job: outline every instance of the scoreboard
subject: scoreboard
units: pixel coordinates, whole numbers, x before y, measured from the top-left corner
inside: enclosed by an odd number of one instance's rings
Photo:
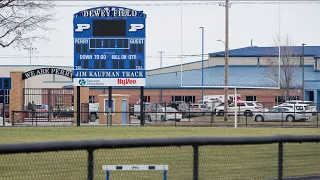
[[[145,28],[145,24],[146,16],[143,12],[127,8],[110,6],[106,7],[98,7],[81,11],[75,14],[73,22],[74,36],[74,86],[145,86],[145,79],[146,75],[145,64],[145,46],[146,48],[145,37],[146,33]]]

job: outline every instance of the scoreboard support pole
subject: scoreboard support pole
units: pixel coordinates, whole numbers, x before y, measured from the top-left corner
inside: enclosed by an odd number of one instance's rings
[[[108,114],[109,118],[108,122],[108,126],[112,126],[112,86],[109,86],[108,93]]]
[[[77,110],[77,116],[76,114],[77,120],[77,126],[80,126],[80,116],[81,118],[80,113],[81,113],[80,110],[81,112],[80,108],[81,106],[80,102],[81,104],[80,99],[81,95],[80,94],[80,86],[77,86],[77,108],[76,106]]]
[[[144,116],[145,114],[144,109],[145,111],[144,106],[144,88],[142,85],[140,88],[140,125],[143,126],[144,126],[145,122],[145,118]]]

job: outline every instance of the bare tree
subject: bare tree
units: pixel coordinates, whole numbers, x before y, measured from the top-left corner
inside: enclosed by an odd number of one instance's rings
[[[0,46],[4,48],[7,47],[12,46],[20,48],[22,46],[26,47],[30,47],[32,43],[37,40],[45,40],[46,36],[38,30],[42,30],[47,32],[52,29],[47,26],[47,23],[55,20],[53,10],[54,4],[52,0],[0,0]]]
[[[267,69],[267,76],[271,79],[273,83],[278,83],[276,84],[281,86],[280,87],[279,92],[281,96],[285,97],[285,100],[289,100],[290,95],[290,90],[294,84],[295,72],[298,70],[299,66],[299,54],[295,54],[294,52],[294,48],[292,39],[288,36],[288,35],[283,38],[279,36],[278,36],[274,39],[274,43],[276,47],[273,47],[278,49],[278,55],[279,53],[279,48],[278,48],[280,45],[280,80],[279,77],[279,60],[271,57],[266,59]]]

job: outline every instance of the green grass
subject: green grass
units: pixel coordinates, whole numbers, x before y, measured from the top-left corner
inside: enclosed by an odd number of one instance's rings
[[[64,140],[101,139],[128,138],[174,137],[193,136],[259,136],[281,134],[320,134],[320,129],[314,128],[298,128],[294,129],[284,128],[212,128],[154,127],[39,127],[35,128],[31,127],[20,127],[18,128],[2,128],[0,132],[0,143],[49,141]],[[199,160],[200,164],[199,175],[200,179],[265,179],[277,177],[277,144],[264,145],[228,146],[207,146],[199,148]],[[5,155],[0,155],[0,180],[21,179],[29,179],[36,180],[44,179],[73,180],[86,179],[87,165],[87,155],[86,151],[66,151],[64,152],[36,153],[27,154]],[[95,161],[94,172],[95,179],[104,179],[105,175],[101,168],[103,164],[165,164],[169,165],[169,170],[168,179],[192,180],[192,162],[193,160],[191,147],[165,147],[163,148],[144,148],[128,149],[96,150],[94,153]],[[301,144],[285,144],[284,149],[284,176],[296,176],[309,175],[319,173],[320,145],[313,143],[305,143]],[[113,180],[138,179],[161,179],[162,172],[111,172]]]

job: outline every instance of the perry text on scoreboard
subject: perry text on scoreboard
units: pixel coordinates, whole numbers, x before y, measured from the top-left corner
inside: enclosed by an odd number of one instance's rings
[[[106,6],[108,7],[97,7],[81,11],[75,14],[73,19],[74,37],[74,86],[145,86],[145,79],[146,75],[145,64],[145,49],[146,45],[145,41],[146,27],[145,28],[146,15],[144,12],[122,7]]]

